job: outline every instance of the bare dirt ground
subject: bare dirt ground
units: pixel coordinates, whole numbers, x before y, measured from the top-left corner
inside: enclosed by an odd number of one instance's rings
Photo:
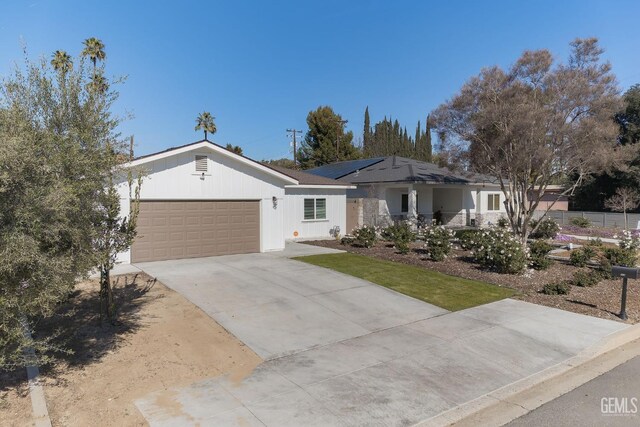
[[[478,280],[515,289],[520,293],[514,297],[525,301],[583,314],[619,321],[620,302],[622,285],[620,279],[604,280],[592,287],[584,287],[572,286],[568,295],[545,295],[540,292],[545,284],[558,282],[571,279],[574,272],[581,269],[570,265],[558,262],[553,263],[549,269],[541,271],[529,270],[523,275],[502,274],[486,270],[472,262],[468,251],[460,250],[453,250],[451,255],[443,261],[437,262],[427,259],[421,242],[414,243],[409,254],[401,255],[389,242],[379,241],[370,249],[341,244],[334,240],[317,241],[305,242],[319,246],[335,248],[376,258],[394,261],[417,266],[455,276]],[[628,323],[636,323],[640,321],[640,280],[630,280],[627,304]]]
[[[90,281],[79,284],[70,301],[62,306],[59,315],[40,324],[38,330],[45,334],[60,327],[69,348],[73,349],[74,355],[62,355],[55,365],[43,369],[44,387],[53,426],[131,426],[146,425],[145,421],[134,405],[134,400],[151,392],[189,383],[205,378],[226,374],[239,379],[249,374],[261,361],[259,357],[199,309],[181,296],[143,274],[117,277],[118,323],[99,326],[97,282]],[[29,398],[25,391],[24,370],[0,376],[0,425],[30,425],[31,410]]]

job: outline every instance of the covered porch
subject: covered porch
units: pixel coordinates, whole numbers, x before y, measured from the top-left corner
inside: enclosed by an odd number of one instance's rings
[[[382,225],[400,220],[414,221],[421,225],[430,225],[435,220],[442,225],[454,227],[477,226],[494,222],[505,212],[499,190],[492,188],[485,188],[477,186],[412,183],[402,184],[373,185],[367,192],[377,200],[377,216],[376,225]]]

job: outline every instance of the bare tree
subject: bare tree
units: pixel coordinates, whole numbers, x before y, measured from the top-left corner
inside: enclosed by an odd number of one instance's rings
[[[640,203],[640,192],[634,189],[627,187],[622,187],[617,189],[615,194],[605,201],[605,207],[614,212],[623,212],[624,218],[625,230],[628,230],[628,224],[627,211],[637,208]]]
[[[630,155],[630,147],[621,147],[617,142],[618,129],[613,119],[621,104],[617,83],[609,64],[600,62],[602,52],[596,39],[578,39],[571,43],[572,51],[567,63],[556,64],[548,50],[525,51],[515,64],[506,71],[496,66],[482,70],[480,74],[465,83],[458,94],[435,110],[432,117],[444,150],[457,156],[458,163],[464,165],[471,171],[489,174],[496,177],[505,196],[505,206],[512,230],[524,242],[532,231],[529,224],[549,184],[564,184],[566,189],[563,194],[571,194],[589,173],[609,171],[612,166],[623,164]],[[545,212],[552,208],[552,203]]]

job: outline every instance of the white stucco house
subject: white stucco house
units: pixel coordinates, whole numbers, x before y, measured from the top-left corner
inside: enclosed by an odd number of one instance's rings
[[[267,166],[227,150],[223,147],[205,140],[137,158],[125,166],[134,171],[142,171],[144,178],[140,194],[140,213],[138,219],[138,235],[129,251],[119,255],[118,262],[125,263],[210,256],[230,254],[284,250],[286,239],[328,238],[346,229],[346,191],[355,187],[348,183],[292,170]],[[123,215],[129,215],[130,197],[128,182],[124,179],[117,185]]]
[[[348,215],[346,232],[349,233],[353,227],[363,224],[374,225],[384,225],[394,220],[405,219],[414,219],[419,222],[430,223],[432,219],[439,218],[444,225],[455,226],[481,226],[496,222],[500,217],[505,216],[504,196],[495,178],[484,175],[456,173],[431,163],[395,156],[389,156],[332,163],[307,171],[319,176],[338,180],[357,187],[347,191],[348,201],[360,203]]]

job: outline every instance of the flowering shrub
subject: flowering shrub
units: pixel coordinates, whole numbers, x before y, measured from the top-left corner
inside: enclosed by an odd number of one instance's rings
[[[501,228],[505,228],[509,227],[510,224],[506,217],[500,217],[497,221],[496,223],[497,227]]]
[[[475,261],[486,267],[493,269],[501,273],[515,274],[523,271],[527,264],[527,255],[525,247],[507,230],[496,228],[482,230],[474,236],[470,236],[462,245],[471,249]]]
[[[396,248],[401,254],[405,254],[409,252],[409,243],[415,241],[416,237],[415,233],[411,229],[411,224],[405,221],[403,221],[390,226],[382,231],[382,237],[387,240],[393,241]]]
[[[375,243],[377,239],[377,233],[375,227],[365,225],[360,228],[355,228],[352,232],[354,238],[353,243],[355,245],[367,248],[371,248]]]
[[[530,264],[534,269],[539,270],[544,270],[548,268],[551,264],[551,260],[547,256],[554,246],[543,240],[537,240],[532,242],[529,246],[530,258]]]
[[[441,226],[432,226],[434,227],[429,227],[424,230],[425,246],[431,259],[435,261],[442,261],[447,257],[451,250],[452,246],[450,240],[454,236],[454,232]]]
[[[612,228],[592,227],[588,228],[584,228],[573,225],[562,225],[561,229],[563,233],[571,235],[582,235],[605,238],[615,238],[615,235],[620,233],[620,231]]]
[[[632,233],[632,232],[626,230],[619,236],[614,236],[615,238],[619,238],[619,247],[622,249],[626,249],[636,251],[640,248],[640,237],[637,231]]]
[[[547,217],[539,221],[532,220],[530,224],[531,228],[539,227],[531,235],[532,238],[537,239],[554,239],[560,230],[560,228],[556,221],[551,218]]]

